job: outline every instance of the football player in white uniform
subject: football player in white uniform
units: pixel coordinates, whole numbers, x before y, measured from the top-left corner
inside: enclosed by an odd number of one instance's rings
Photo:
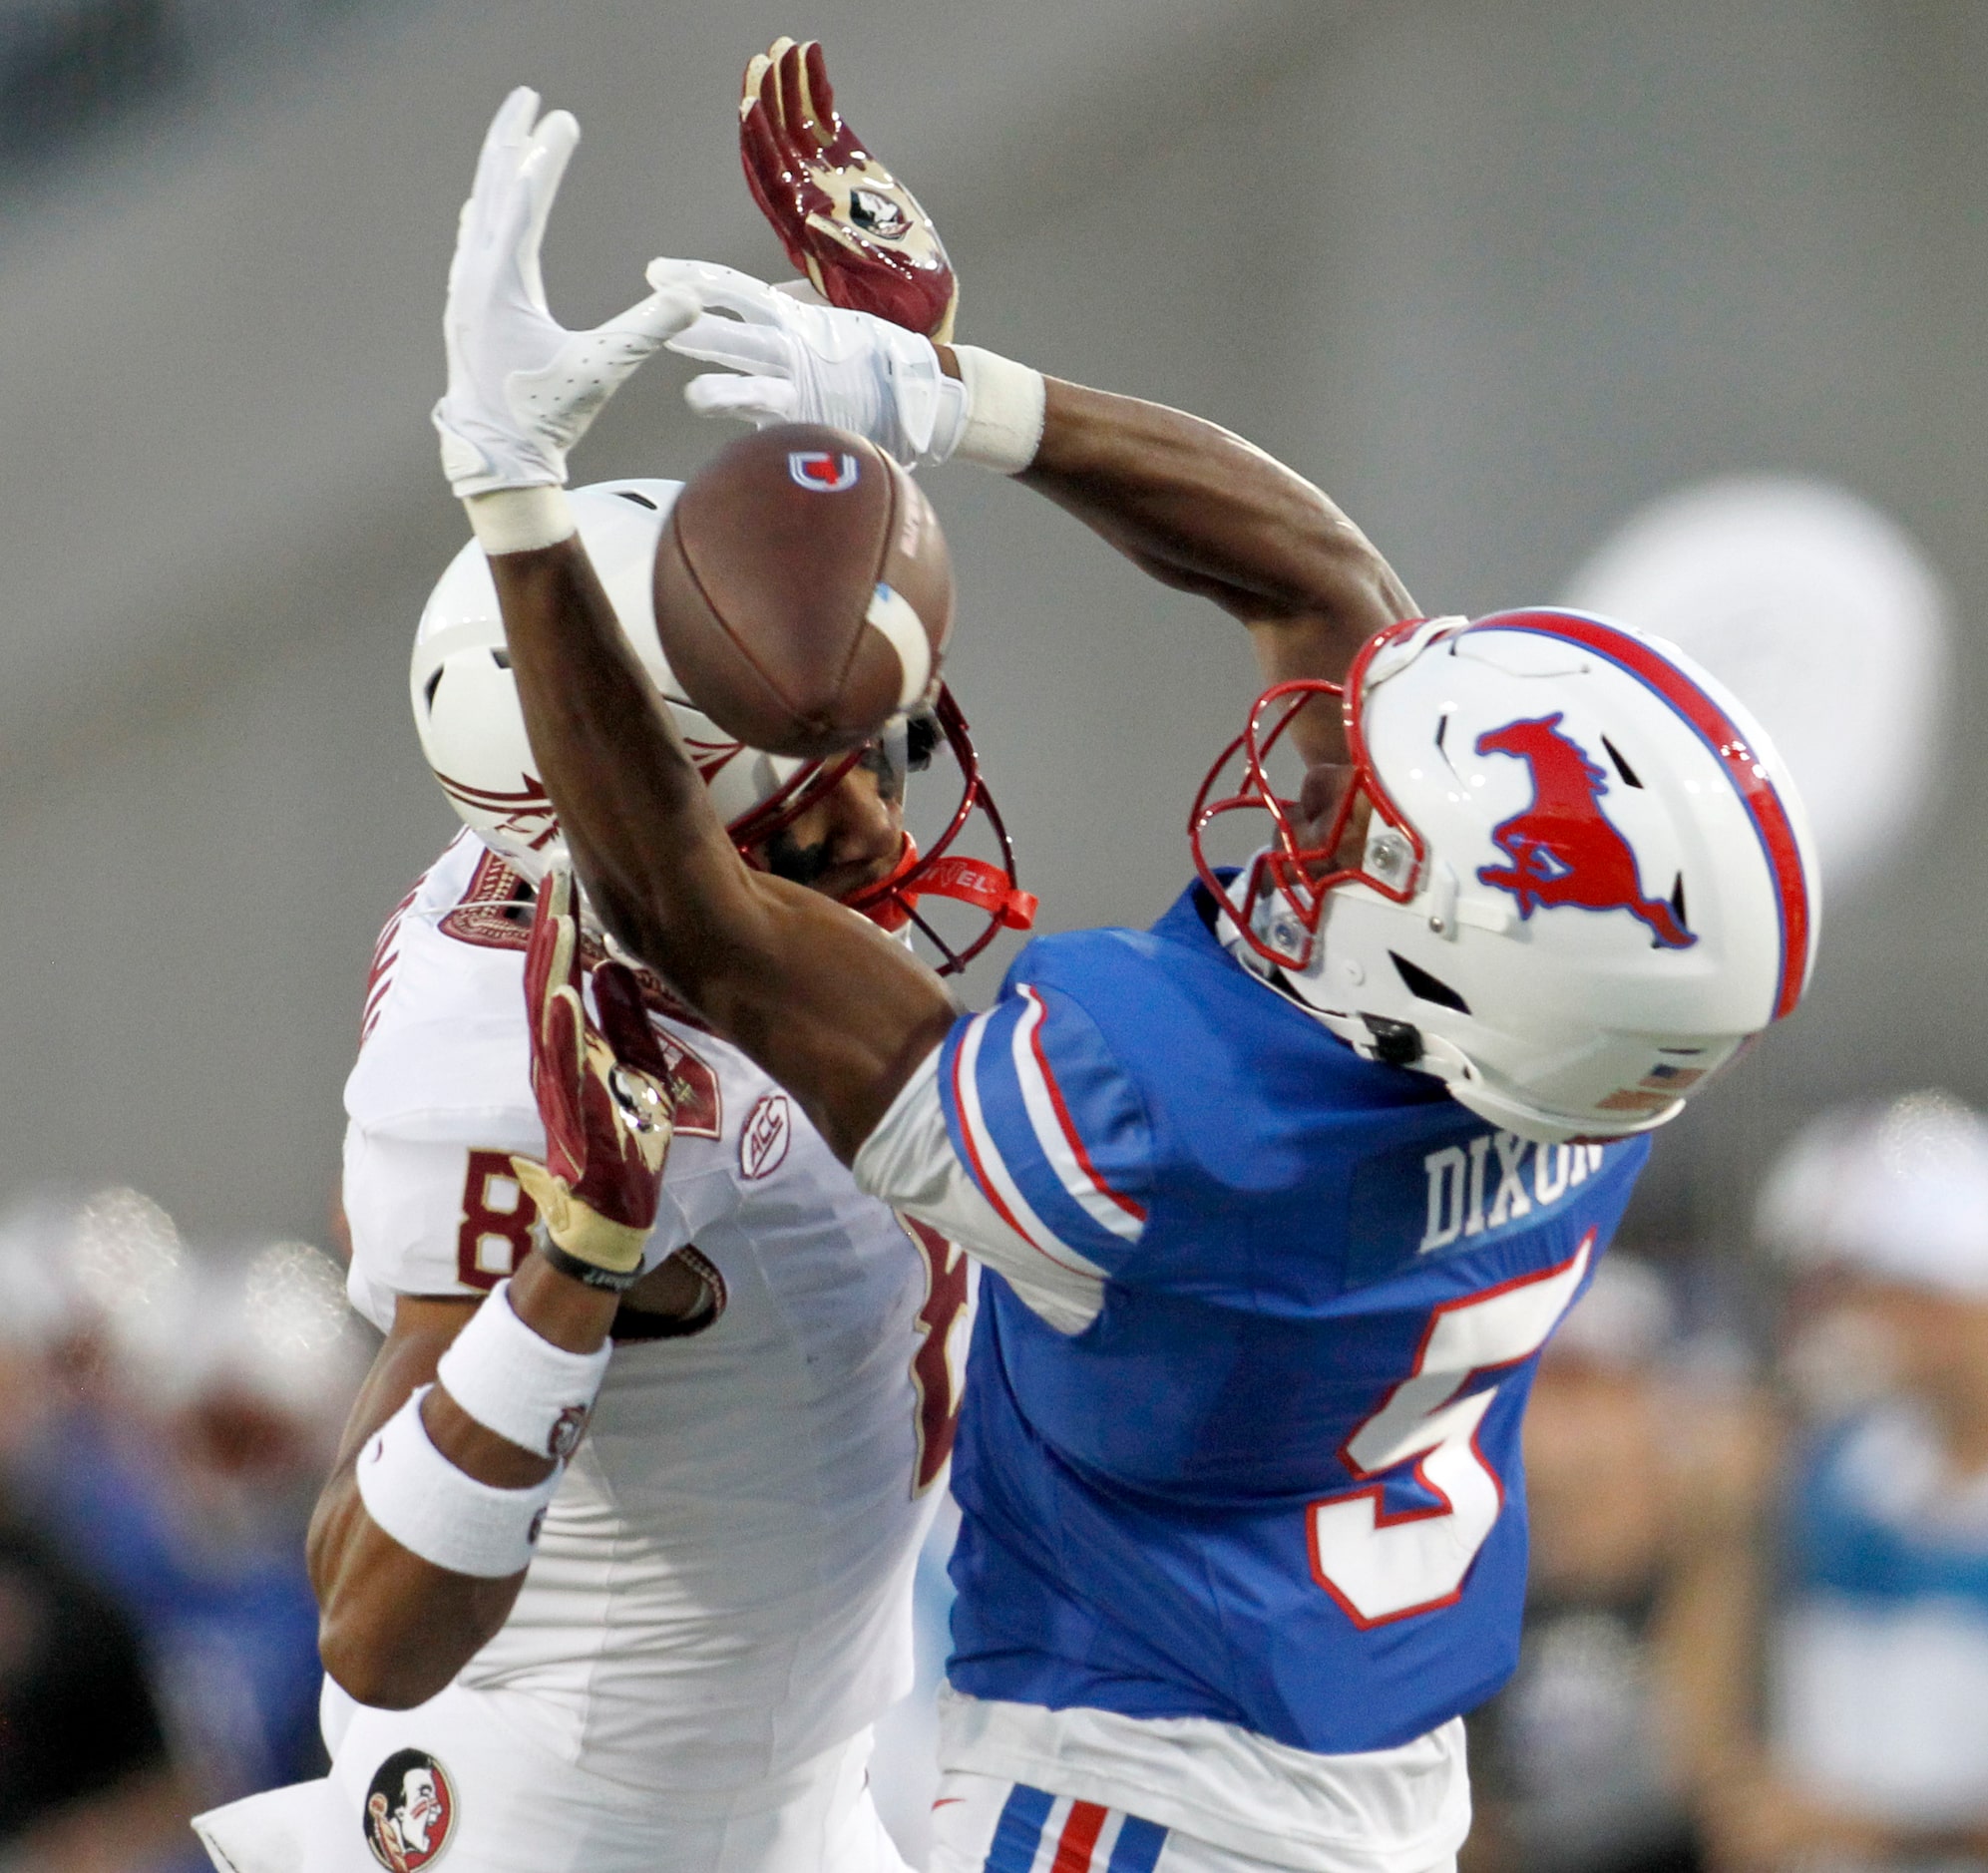
[[[911,1683],[909,1600],[915,1562],[946,1475],[971,1304],[970,1267],[958,1248],[861,1193],[797,1106],[739,1051],[710,1034],[653,976],[611,963],[564,901],[543,907],[528,1017],[527,940],[559,829],[533,769],[486,561],[472,543],[437,584],[418,633],[411,688],[424,750],[467,827],[416,885],[382,933],[366,994],[361,1051],[346,1088],[345,1202],[353,1239],[351,1301],[387,1337],[319,1506],[310,1557],[322,1605],[330,1777],[202,1816],[200,1834],[223,1869],[412,1873],[458,1841],[456,1864],[491,1871],[869,1873],[902,1867],[866,1790],[870,1724]],[[1028,917],[959,710],[943,695],[933,717],[837,763],[784,762],[732,742],[679,698],[656,643],[647,574],[675,484],[623,481],[576,495],[630,641],[701,758],[709,788],[747,859],[842,900],[891,930],[928,922],[933,894],[966,899],[994,929]],[[947,835],[921,856],[902,826],[904,775],[942,741],[961,763],[966,788]],[[646,1075],[590,1076],[570,1016],[588,963],[600,1019],[624,1059],[646,1044]],[[945,851],[975,805],[989,812],[1004,865]],[[653,301],[614,328],[631,351],[659,330]],[[865,284],[844,243],[839,292],[860,298]],[[546,1039],[560,1017],[578,1052]]]

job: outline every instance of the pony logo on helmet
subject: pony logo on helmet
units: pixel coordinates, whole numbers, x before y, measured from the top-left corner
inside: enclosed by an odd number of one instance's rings
[[[1535,908],[1569,906],[1592,912],[1627,911],[1649,927],[1657,943],[1678,949],[1698,941],[1672,903],[1643,896],[1636,855],[1629,842],[1604,813],[1599,800],[1608,790],[1606,772],[1560,729],[1562,710],[1543,717],[1514,721],[1477,736],[1476,753],[1501,753],[1523,761],[1530,769],[1534,792],[1530,806],[1495,827],[1490,837],[1511,863],[1477,869],[1478,881],[1516,897],[1521,918],[1529,920]]]
[[[1517,1135],[1548,1143],[1621,1136],[1662,1125],[1762,1028],[1793,1011],[1811,974],[1820,911],[1805,816],[1778,756],[1742,704],[1674,647],[1583,612],[1540,609],[1483,617],[1404,620],[1378,633],[1357,654],[1345,683],[1289,681],[1266,691],[1204,782],[1189,825],[1198,873],[1223,906],[1222,939],[1242,961],[1370,1058],[1439,1076],[1459,1103]],[[1299,714],[1321,696],[1337,699],[1351,768],[1313,767],[1296,798],[1278,791],[1269,770]],[[1239,874],[1217,872],[1204,844],[1213,823],[1243,809],[1267,813],[1273,837]]]
[[[949,750],[962,778],[959,804],[922,853],[908,831],[894,871],[843,901],[890,932],[915,928],[934,946],[942,973],[960,969],[1004,928],[1027,929],[1036,901],[1015,886],[1013,848],[983,778],[966,718],[944,685],[916,721],[900,715],[879,742],[819,762],[776,756],[732,740],[687,699],[663,657],[653,618],[652,573],[656,541],[680,484],[630,480],[578,489],[571,496],[581,536],[635,656],[659,693],[728,833],[749,862],[862,763],[895,787],[937,747]],[[431,593],[418,627],[410,672],[410,695],[423,752],[460,819],[528,881],[537,882],[558,855],[561,831],[529,746],[493,581],[482,550],[472,541],[455,558]],[[795,453],[791,469],[801,485],[831,491],[852,484],[860,471],[853,455]],[[952,901],[981,918],[968,940],[954,940],[928,918],[933,901]],[[981,858],[954,851],[978,813],[994,856]]]

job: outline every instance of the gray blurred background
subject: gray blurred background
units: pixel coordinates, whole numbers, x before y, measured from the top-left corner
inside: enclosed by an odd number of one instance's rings
[[[1939,783],[1854,894],[1831,907],[1810,1002],[1664,1139],[1631,1233],[1650,1243],[1738,1235],[1764,1157],[1824,1099],[1931,1083],[1988,1098],[1977,960],[1988,888],[1974,854],[1988,768],[1974,735],[1988,561],[1980,514],[1988,440],[1988,8],[1960,0],[1670,0],[1667,5],[1332,0],[675,1],[647,6],[580,0],[12,0],[0,13],[0,1191],[52,1181],[135,1183],[199,1235],[325,1235],[361,988],[378,926],[455,826],[411,735],[404,669],[423,593],[464,537],[425,418],[442,378],[437,316],[455,214],[488,113],[521,80],[580,115],[586,138],[554,219],[546,266],[556,312],[589,323],[635,297],[653,251],[786,271],[738,177],[730,107],[741,62],[780,30],[824,39],[850,116],[937,215],[966,280],[961,334],[1058,373],[1184,405],[1241,430],[1315,477],[1384,545],[1425,609],[1481,610],[1560,594],[1578,564],[1641,503],[1706,475],[1767,470],[1816,476],[1860,493],[1914,536],[1948,583],[1959,644]],[[952,469],[929,478],[955,547],[964,604],[954,668],[1050,927],[1151,918],[1184,879],[1186,805],[1253,688],[1241,634],[1209,608],[1158,590],[1027,492]],[[681,412],[682,365],[659,359],[609,410],[575,462],[579,478],[686,472],[726,438]]]

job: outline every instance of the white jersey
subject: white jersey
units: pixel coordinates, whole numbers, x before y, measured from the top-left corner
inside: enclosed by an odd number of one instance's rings
[[[699,1027],[650,977],[643,985],[672,1066],[677,1123],[645,1269],[692,1243],[721,1284],[717,1318],[690,1336],[617,1342],[589,1431],[556,1497],[511,1619],[457,1679],[541,1746],[601,1776],[651,1789],[724,1790],[779,1775],[858,1733],[911,1686],[910,1595],[915,1558],[936,1504],[951,1444],[971,1301],[968,1260],[941,1237],[860,1193],[803,1114],[751,1062]],[[359,1311],[386,1330],[398,1296],[478,1296],[512,1271],[535,1217],[508,1159],[546,1149],[530,1085],[522,964],[531,912],[518,876],[465,832],[422,879],[383,933],[368,990],[360,1055],[346,1086],[345,1202],[355,1248],[348,1291]]]

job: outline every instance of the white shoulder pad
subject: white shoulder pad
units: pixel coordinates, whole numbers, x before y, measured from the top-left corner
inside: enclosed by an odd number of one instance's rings
[[[523,929],[502,916],[516,878],[467,832],[453,843],[398,908],[378,940],[367,990],[360,1053],[344,1088],[347,1116],[368,1131],[410,1139],[539,1152],[544,1141],[529,1081],[529,1049],[523,1002]]]

